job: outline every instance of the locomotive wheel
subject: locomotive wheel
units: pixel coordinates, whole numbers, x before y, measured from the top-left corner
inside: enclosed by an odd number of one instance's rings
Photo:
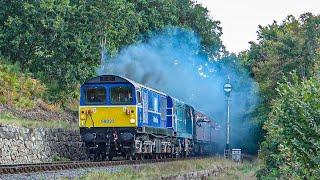
[[[94,161],[100,161],[101,157],[100,159],[100,152],[98,151],[97,150],[94,154]]]
[[[108,156],[108,160],[111,161],[112,161],[113,158],[117,156],[116,145],[117,144],[114,143],[110,144],[110,146]]]
[[[140,157],[141,155],[140,154],[136,154],[136,160],[140,160],[141,158]]]
[[[130,154],[126,155],[126,159],[132,161],[133,159],[133,155],[128,155]]]
[[[108,160],[111,161],[112,161],[112,160],[114,156],[110,154],[108,156]]]
[[[142,154],[137,154],[136,157],[137,160],[144,160],[144,155]]]
[[[160,159],[160,155],[158,154],[156,154],[155,157],[158,161]]]
[[[101,152],[101,160],[104,161],[105,161],[107,157],[106,152]]]
[[[95,160],[100,161],[102,161],[106,159],[106,145],[104,143],[100,143],[102,144],[99,144],[97,150],[95,154]]]
[[[151,154],[147,154],[143,156],[145,157],[143,158],[148,159],[154,159],[154,156]]]
[[[184,158],[186,157],[186,151],[183,151],[181,157]]]

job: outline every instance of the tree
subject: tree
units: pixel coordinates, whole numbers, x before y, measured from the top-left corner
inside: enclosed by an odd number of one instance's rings
[[[78,96],[77,89],[80,83],[96,74],[96,69],[100,63],[100,57],[99,40],[106,38],[106,48],[110,55],[114,55],[122,48],[133,43],[147,39],[150,32],[159,31],[168,26],[179,26],[191,29],[198,33],[202,40],[203,49],[203,53],[208,54],[213,57],[218,55],[222,52],[223,48],[220,38],[221,34],[221,29],[219,26],[219,22],[211,20],[208,15],[208,11],[200,5],[188,0],[183,1],[171,0],[157,1],[135,0],[123,0],[107,1],[103,0],[91,1],[79,0],[81,1],[65,0],[42,0],[38,1],[0,1],[0,53],[9,59],[13,62],[19,62],[23,70],[31,72],[35,77],[43,81],[48,88],[47,99],[54,102],[61,102],[67,105],[66,97],[73,99]]]
[[[263,100],[267,105],[276,96],[276,92],[274,90],[277,86],[277,82],[283,82],[282,76],[288,76],[289,72],[296,71],[301,79],[311,77],[314,73],[313,67],[317,61],[317,55],[319,54],[320,32],[319,28],[320,22],[320,16],[314,16],[309,13],[305,14],[301,15],[300,20],[298,20],[292,16],[288,16],[280,25],[275,22],[265,27],[259,26],[258,37],[259,42],[257,43],[251,42],[251,47],[247,52],[243,52],[242,56],[242,60],[252,71],[253,75],[260,85],[260,91],[263,95]]]
[[[320,16],[315,16],[309,13],[301,15],[299,20],[292,16],[289,16],[281,23],[274,22],[266,27],[259,26],[258,37],[258,43],[250,42],[250,49],[240,54],[241,61],[244,66],[250,70],[252,75],[259,85],[260,95],[260,103],[253,114],[253,121],[259,124],[261,137],[260,135],[257,143],[262,142],[267,129],[263,130],[262,126],[269,117],[269,113],[272,111],[272,107],[271,107],[273,100],[277,99],[279,95],[275,90],[278,86],[279,83],[291,82],[292,80],[290,73],[295,71],[300,80],[312,77],[320,71],[315,68],[319,66],[320,58]],[[288,77],[285,79],[282,77]]]
[[[263,168],[258,174],[260,178],[277,178],[300,179],[317,179],[320,172],[320,166],[319,162],[320,154],[320,130],[319,132],[320,124],[320,79],[312,78],[308,80],[300,81],[298,75],[294,74],[292,77],[292,83],[289,82],[280,84],[277,90],[279,98],[278,98],[272,102],[271,111],[267,122],[265,123],[264,128],[267,132],[266,141],[263,143],[262,156],[265,161],[265,165]]]

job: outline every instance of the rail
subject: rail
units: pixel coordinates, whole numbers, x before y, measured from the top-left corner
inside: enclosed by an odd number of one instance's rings
[[[173,158],[161,159],[157,159],[135,160],[129,160],[109,161],[93,162],[85,161],[81,161],[59,162],[45,163],[23,164],[6,164],[0,165],[0,175],[9,174],[33,173],[40,172],[55,171],[73,169],[85,168],[100,167],[107,167],[125,165],[129,165],[144,164],[151,163],[166,162],[175,161],[186,160],[203,158],[205,157],[188,157],[186,158]]]

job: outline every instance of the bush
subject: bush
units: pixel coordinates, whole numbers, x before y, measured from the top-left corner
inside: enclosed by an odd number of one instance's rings
[[[64,157],[60,157],[58,154],[54,154],[52,157],[52,161],[55,162],[66,162],[71,160],[69,159]]]
[[[292,83],[288,83],[280,84],[278,90],[279,98],[274,101],[272,106],[272,110],[269,115],[269,119],[265,122],[264,128],[267,132],[266,140],[262,145],[262,153],[261,155],[265,163],[265,167],[258,172],[258,177],[265,179],[269,178],[294,179],[318,179],[320,172],[320,100],[320,84],[319,79],[313,78],[299,82],[298,77],[294,74],[292,77]]]
[[[4,60],[0,58],[0,104],[11,106],[17,108],[32,109],[36,104],[38,99],[42,98],[43,95],[47,88],[39,81],[31,77],[29,74],[23,73],[21,71],[19,64],[9,64]]]

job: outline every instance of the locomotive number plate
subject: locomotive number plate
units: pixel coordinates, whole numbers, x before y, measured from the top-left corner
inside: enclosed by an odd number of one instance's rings
[[[109,120],[101,120],[101,123],[104,124],[110,124],[115,122],[115,120],[111,119]]]

